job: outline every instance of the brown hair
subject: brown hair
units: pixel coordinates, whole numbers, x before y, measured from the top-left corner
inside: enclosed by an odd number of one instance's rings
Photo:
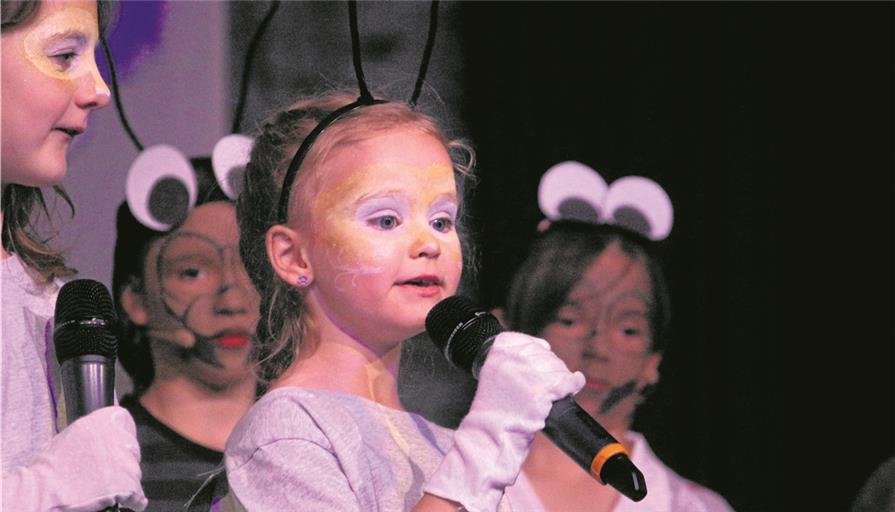
[[[303,339],[311,328],[310,320],[304,313],[304,300],[301,292],[275,275],[266,254],[266,233],[277,221],[277,205],[286,170],[302,141],[324,117],[333,111],[356,100],[356,93],[337,91],[297,101],[287,109],[276,114],[263,124],[260,135],[256,138],[245,174],[245,184],[237,202],[237,217],[240,230],[240,253],[246,268],[261,296],[261,320],[258,324],[253,354],[261,391],[291,365]],[[461,199],[466,177],[471,176],[475,153],[461,140],[449,140],[435,120],[401,102],[387,102],[354,110],[327,128],[310,149],[299,170],[293,185],[291,217],[301,222],[308,213],[304,207],[312,191],[313,169],[335,148],[363,140],[373,134],[399,126],[421,131],[440,140],[451,155]],[[471,254],[468,243],[463,243],[467,263],[471,265]],[[458,219],[458,230],[463,242],[462,219]]]

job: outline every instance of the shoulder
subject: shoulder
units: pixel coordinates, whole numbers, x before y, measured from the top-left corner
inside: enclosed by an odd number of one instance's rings
[[[300,441],[312,443],[331,451],[331,439],[356,436],[358,432],[358,426],[351,412],[350,401],[343,397],[335,394],[302,388],[291,387],[277,389],[269,392],[259,399],[240,420],[229,438],[226,451],[229,456],[242,453],[247,455],[259,448],[285,441]]]

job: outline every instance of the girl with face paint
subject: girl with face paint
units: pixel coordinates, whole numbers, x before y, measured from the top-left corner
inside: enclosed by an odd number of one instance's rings
[[[138,222],[126,201],[119,208],[113,274],[113,290],[121,321],[119,359],[134,381],[134,393],[123,398],[121,404],[134,415],[142,454],[142,479],[150,510],[163,511],[181,509],[200,488],[209,473],[221,464],[225,443],[234,425],[254,401],[255,379],[249,363],[251,341],[258,318],[258,296],[239,257],[235,206],[218,186],[209,158],[193,158],[190,162],[197,184],[197,204],[168,231],[155,231]],[[212,489],[211,501],[227,493],[225,486]]]
[[[721,496],[676,474],[657,458],[642,435],[630,429],[636,408],[659,379],[659,370],[669,318],[669,300],[665,280],[652,241],[620,226],[563,220],[551,223],[538,237],[511,282],[504,315],[507,328],[542,336],[570,369],[582,371],[588,382],[575,400],[630,451],[632,462],[643,472],[648,488],[647,496],[639,503],[624,498],[612,487],[600,485],[542,434],[537,435],[518,481],[506,492],[527,511],[646,511],[675,510],[723,512],[733,510]]]
[[[405,410],[398,396],[397,383],[402,341],[424,331],[426,317],[434,305],[456,292],[468,244],[461,243],[463,179],[469,174],[471,154],[461,143],[448,140],[434,120],[400,102],[353,102],[353,95],[334,93],[303,100],[270,119],[256,139],[239,199],[240,253],[262,299],[255,354],[262,391],[266,391],[232,432],[224,455],[232,502],[239,510],[508,510],[502,491],[517,475],[531,439],[543,425],[553,401],[576,391],[584,384],[581,374],[572,374],[548,348],[546,342],[520,333],[505,333],[497,337],[480,375],[476,398],[455,432]],[[309,133],[318,135],[313,145],[304,142]],[[460,159],[458,153],[465,149],[470,159]]]
[[[94,1],[58,0],[38,2],[2,1],[2,109],[2,250],[0,256],[3,295],[2,374],[2,506],[4,510],[60,510],[64,509],[97,510],[117,504],[139,511],[147,505],[140,484],[139,455],[133,419],[125,409],[117,406],[103,407],[65,427],[60,384],[59,371],[51,338],[54,303],[63,279],[74,275],[60,254],[47,247],[44,238],[34,230],[34,213],[47,213],[41,187],[52,187],[71,206],[59,185],[67,170],[66,156],[73,139],[86,130],[90,113],[109,104],[110,94],[93,61],[102,22],[109,15],[106,5]]]

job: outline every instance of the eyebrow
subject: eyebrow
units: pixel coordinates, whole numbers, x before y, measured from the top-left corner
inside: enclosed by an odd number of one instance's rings
[[[79,30],[70,29],[65,31],[52,34],[46,39],[50,42],[56,42],[63,41],[69,39],[74,39],[76,43],[81,44],[86,44],[87,40],[87,35],[83,32]]]

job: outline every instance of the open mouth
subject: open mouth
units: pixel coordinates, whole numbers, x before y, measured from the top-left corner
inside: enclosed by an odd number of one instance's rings
[[[62,132],[68,135],[72,138],[84,132],[83,131],[83,130],[71,128],[57,127],[59,128],[55,128],[55,130]]]
[[[436,286],[440,286],[441,280],[434,276],[422,276],[397,283],[402,286],[409,286],[425,288],[426,287]]]

